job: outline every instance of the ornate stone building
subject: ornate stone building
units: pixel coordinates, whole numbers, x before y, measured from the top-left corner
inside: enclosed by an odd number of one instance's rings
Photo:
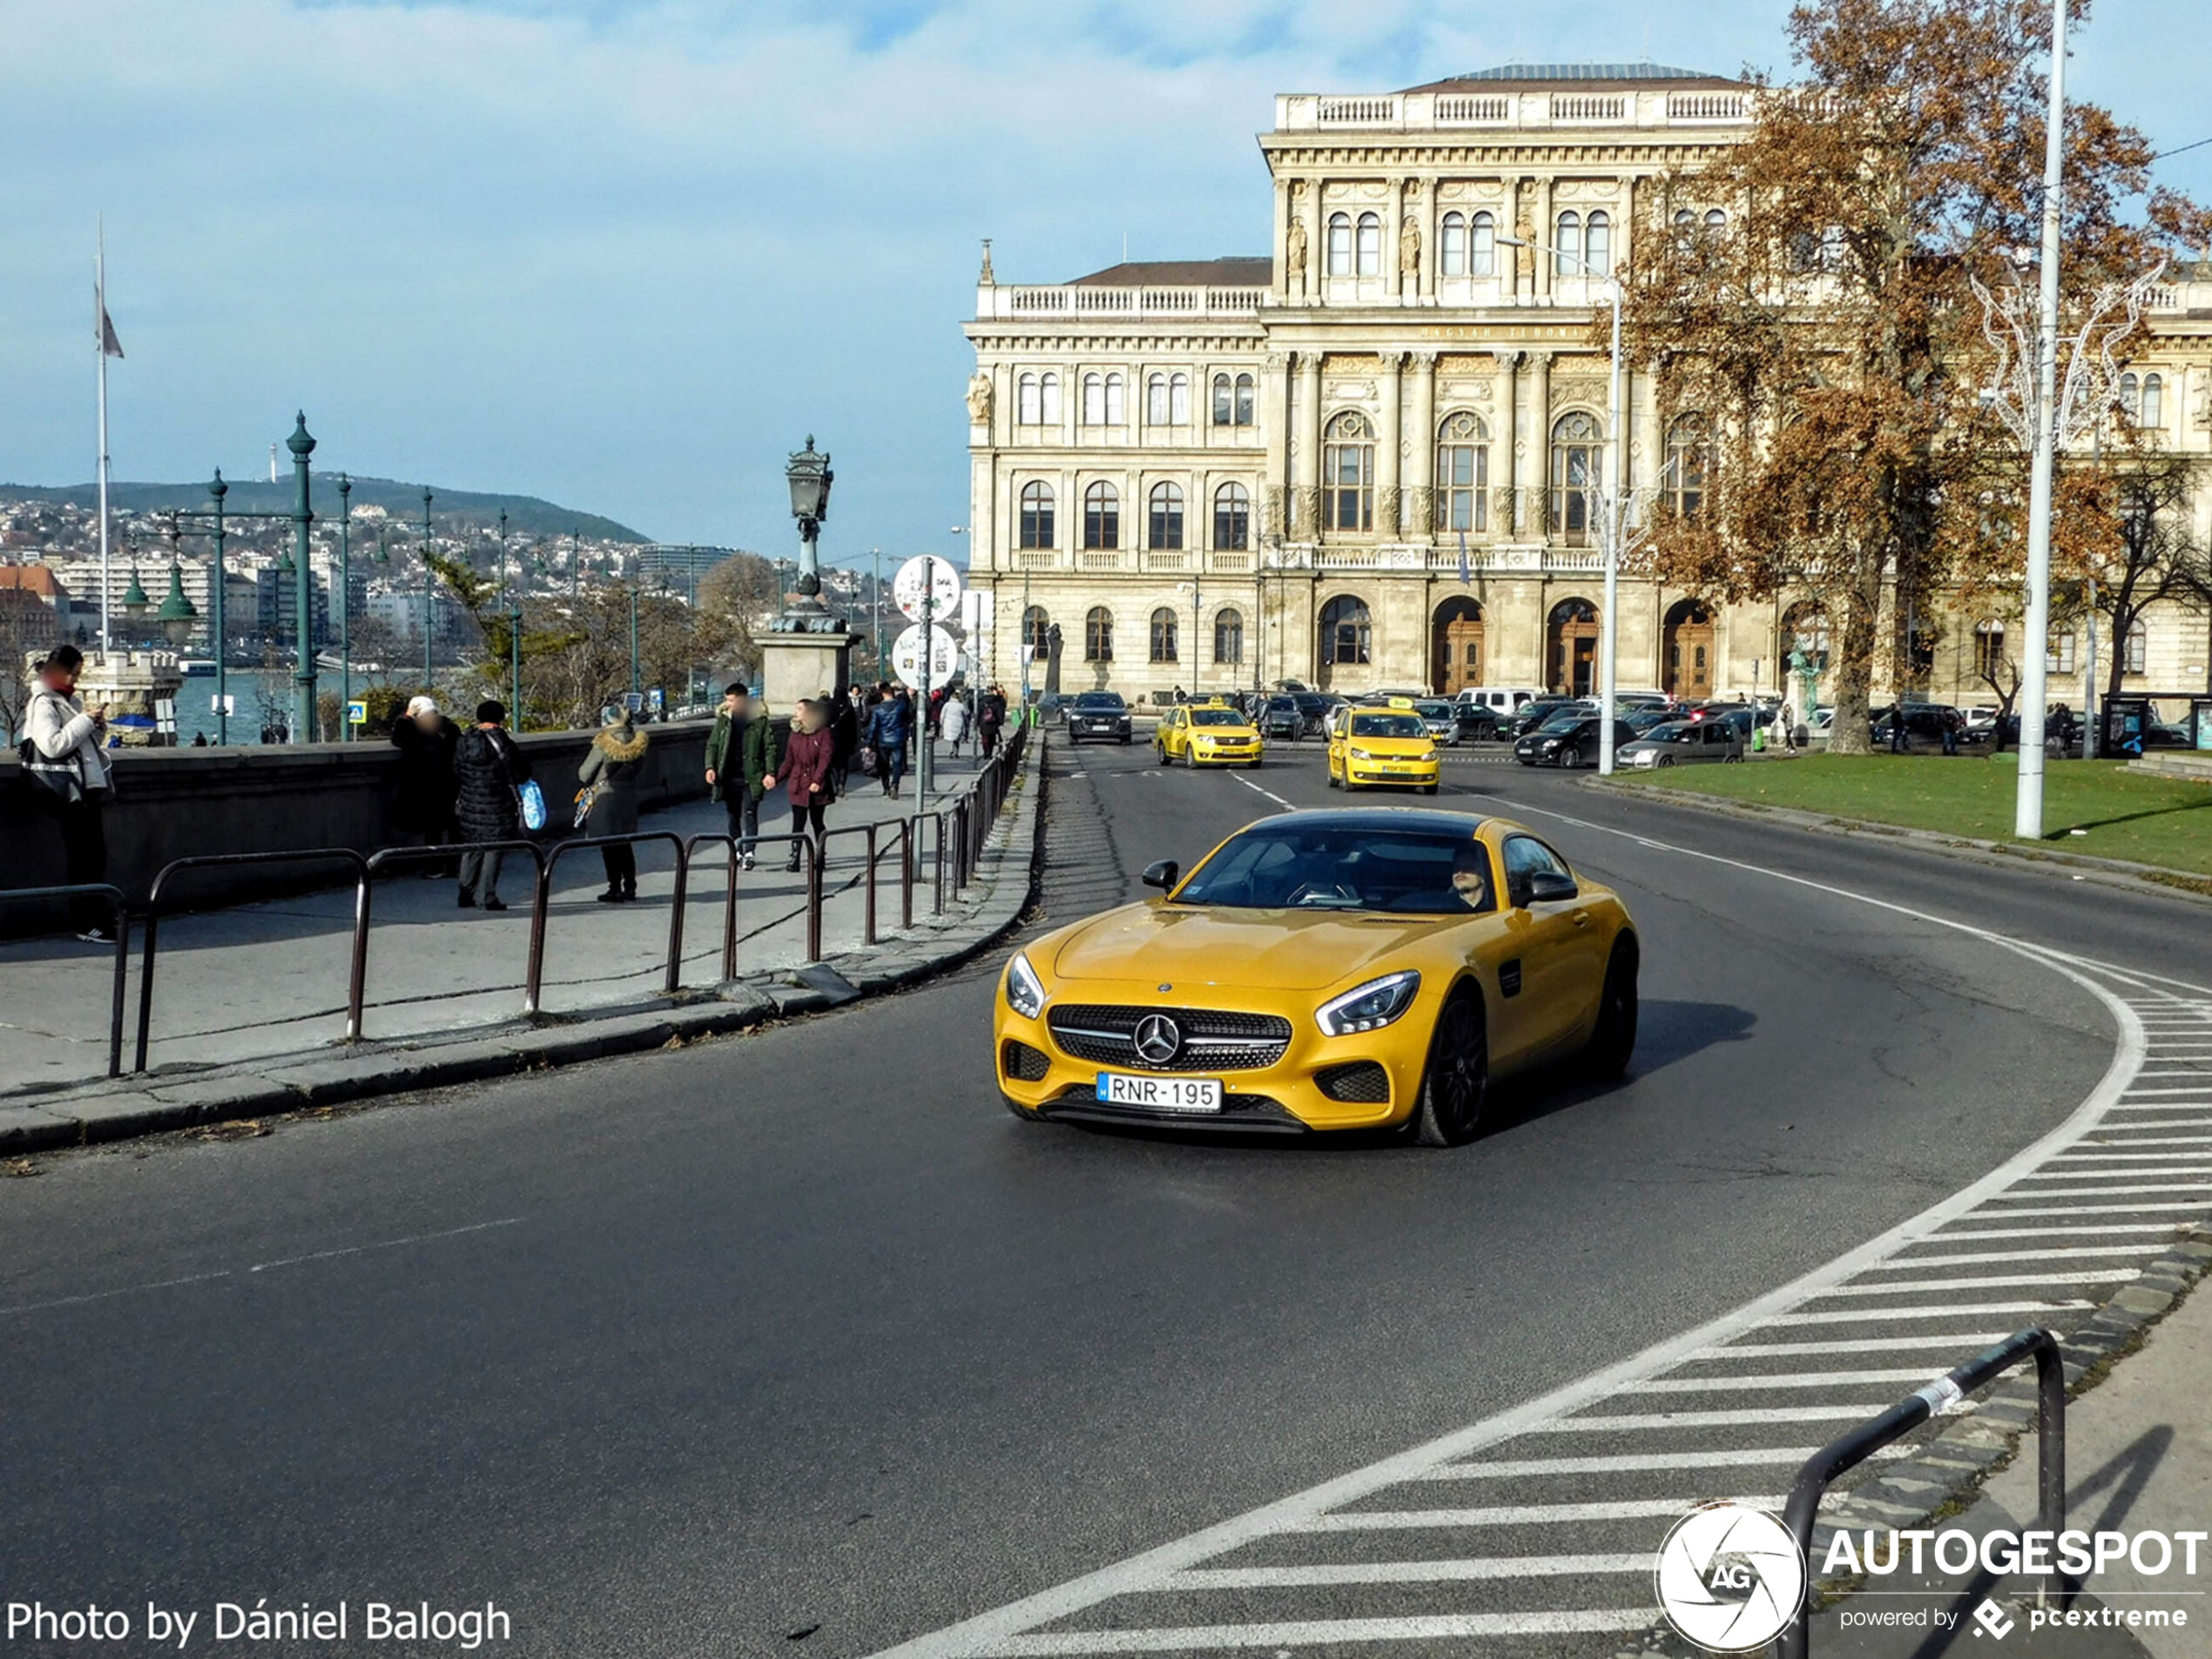
[[[1055,287],[1000,284],[986,250],[970,338],[971,571],[996,624],[979,644],[988,676],[1015,685],[1024,650],[1056,638],[1062,691],[1108,685],[1130,696],[1264,685],[1285,678],[1332,688],[1594,685],[1602,565],[1595,536],[1608,408],[1608,356],[1588,343],[1612,269],[1638,219],[1698,224],[1725,208],[1695,198],[1646,200],[1746,132],[1751,92],[1725,78],[1642,64],[1508,66],[1386,95],[1282,95],[1260,146],[1273,180],[1273,249],[1264,257],[1123,264]],[[1816,606],[1791,596],[1738,606],[1625,577],[1621,586],[1619,684],[1708,696],[1772,688],[1777,655],[1822,631]],[[2135,366],[2134,407],[2175,449],[2211,449],[2212,284],[2200,273],[2154,296],[2155,342]],[[1625,407],[1629,488],[1695,494],[1703,481],[1693,431],[1663,431],[1647,375],[1630,374]],[[2133,685],[2163,690],[2208,685],[2207,617],[2176,606],[2127,644]],[[1943,618],[1919,687],[1935,698],[1987,701],[1975,658],[1993,649],[1990,619]],[[2075,641],[2054,642],[2054,698],[2080,672]]]

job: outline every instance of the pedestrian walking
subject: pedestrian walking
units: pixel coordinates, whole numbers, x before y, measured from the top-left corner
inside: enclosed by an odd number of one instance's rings
[[[840,793],[844,789],[861,745],[859,711],[841,685],[833,696],[826,692],[819,700],[828,708],[833,752],[833,775]]]
[[[894,688],[887,688],[871,714],[867,739],[879,752],[878,776],[884,795],[895,799],[899,796],[905,770],[908,735],[911,731],[912,706]]]
[[[792,810],[792,835],[812,835],[816,860],[819,860],[826,826],[826,807],[832,796],[834,739],[827,727],[831,711],[818,700],[802,701],[793,716],[791,737],[774,775],[784,786]],[[794,839],[786,870],[794,872],[799,868],[799,846]]]
[[[395,723],[389,738],[400,755],[392,814],[393,827],[409,845],[428,846],[449,843],[454,837],[457,781],[455,760],[462,732],[456,725],[440,711],[433,698],[419,694],[409,700],[403,718]],[[435,877],[435,867],[423,873]]]
[[[746,798],[738,766],[747,719],[748,686],[740,683],[725,686],[705,749],[704,773],[711,800],[725,805],[732,840],[737,841],[742,834],[743,806]]]
[[[762,699],[749,697],[738,750],[736,784],[742,800],[742,828],[738,843],[743,869],[754,869],[760,803],[774,781],[780,759],[780,749],[773,723]]]
[[[476,705],[474,725],[458,738],[454,764],[457,783],[455,809],[459,830],[468,842],[489,842],[517,840],[521,832],[518,787],[531,776],[529,763],[504,729],[505,706],[495,698]],[[499,911],[507,908],[496,892],[504,858],[502,850],[463,851],[459,859],[458,907]]]
[[[968,729],[968,714],[964,700],[957,695],[948,698],[942,711],[940,722],[941,734],[948,745],[951,758],[957,761]]]
[[[982,698],[977,718],[977,731],[981,759],[988,763],[995,754],[1005,718],[1006,705],[1003,696],[995,686]]]
[[[637,897],[634,845],[606,839],[635,834],[638,826],[638,780],[648,744],[647,735],[635,727],[633,713],[623,707],[595,735],[578,771],[578,782],[590,794],[590,804],[583,823],[586,837],[604,841],[600,850],[609,887],[597,897],[601,903],[631,902]]]
[[[105,883],[107,860],[103,813],[114,784],[106,752],[107,705],[85,709],[76,690],[84,658],[77,646],[64,643],[54,648],[37,669],[37,685],[24,715],[23,756],[30,779],[56,825],[63,844],[66,884],[73,886]],[[70,927],[78,938],[91,943],[113,944],[115,938],[109,907],[90,894],[69,900]]]
[[[1964,723],[1963,718],[1956,709],[1946,708],[1940,716],[1942,754],[1954,757],[1959,752],[1959,733]]]

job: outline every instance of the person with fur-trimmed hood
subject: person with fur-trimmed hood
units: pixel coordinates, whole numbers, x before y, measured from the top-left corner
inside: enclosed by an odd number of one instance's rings
[[[630,710],[617,709],[593,738],[577,773],[580,786],[601,787],[584,820],[585,834],[595,839],[636,833],[638,826],[638,780],[649,740],[645,733],[636,729]],[[637,893],[634,846],[624,840],[604,845],[601,851],[608,883],[608,890],[598,896],[600,902],[619,903],[635,900]]]

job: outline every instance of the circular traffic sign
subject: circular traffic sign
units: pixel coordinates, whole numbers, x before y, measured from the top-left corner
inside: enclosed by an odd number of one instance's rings
[[[932,687],[949,682],[961,661],[960,641],[941,624],[931,627],[927,672],[925,678],[923,660],[923,629],[919,625],[908,627],[900,633],[893,647],[893,665],[900,681],[917,687],[926,679]]]
[[[940,621],[957,612],[961,587],[958,569],[947,558],[925,555],[908,559],[894,575],[894,597],[900,612],[914,622],[922,620],[926,583],[934,603],[933,617]]]

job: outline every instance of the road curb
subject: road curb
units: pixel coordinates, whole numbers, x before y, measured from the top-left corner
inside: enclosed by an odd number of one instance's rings
[[[909,988],[969,961],[1014,929],[1032,902],[1041,871],[1046,789],[1043,732],[1035,730],[969,885],[948,899],[958,907],[886,935],[882,943],[832,955],[823,962],[752,976],[656,1005],[632,1005],[537,1025],[516,1023],[489,1028],[454,1042],[353,1054],[312,1052],[281,1056],[248,1070],[142,1075],[108,1087],[0,1106],[0,1156],[15,1157],[508,1076],[732,1035]]]
[[[1581,787],[1753,821],[1842,836],[1862,836],[1905,842],[1923,850],[1991,867],[2050,873],[2061,869],[2081,879],[2127,891],[2212,906],[2212,876],[2161,867],[2037,848],[1832,814],[1745,802],[1617,776],[1612,778],[1589,777],[1580,780]]]

